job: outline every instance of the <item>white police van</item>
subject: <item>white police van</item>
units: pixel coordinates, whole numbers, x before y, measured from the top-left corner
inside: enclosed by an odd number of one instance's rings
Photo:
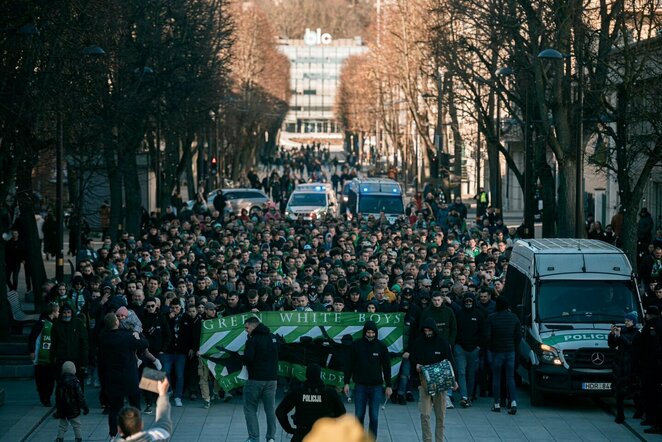
[[[289,220],[295,220],[302,216],[304,220],[311,220],[324,217],[328,215],[335,217],[338,215],[338,204],[336,194],[333,190],[332,185],[328,183],[307,183],[297,185],[290,197],[286,206],[285,215]]]
[[[503,296],[507,298],[512,309],[520,318],[523,328],[523,337],[518,350],[519,361],[518,372],[531,386],[531,401],[533,405],[541,404],[545,393],[574,394],[611,394],[612,369],[615,351],[608,348],[607,339],[612,324],[623,324],[625,313],[636,311],[640,318],[642,312],[639,294],[629,261],[621,250],[602,241],[578,239],[517,240],[511,252]]]
[[[341,211],[350,219],[360,213],[365,217],[372,215],[378,219],[383,212],[391,225],[401,216],[405,214],[402,187],[396,180],[381,178],[356,178],[346,183],[343,187]]]

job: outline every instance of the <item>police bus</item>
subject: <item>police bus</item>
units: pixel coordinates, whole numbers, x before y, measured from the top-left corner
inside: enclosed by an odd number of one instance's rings
[[[398,182],[391,179],[381,178],[354,178],[343,186],[341,207],[341,211],[350,220],[360,212],[365,218],[371,215],[378,219],[383,211],[390,224],[394,223],[400,216],[404,215],[404,203],[402,187]]]

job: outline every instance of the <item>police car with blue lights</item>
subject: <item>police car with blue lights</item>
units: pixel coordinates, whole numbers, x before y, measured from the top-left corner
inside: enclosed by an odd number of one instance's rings
[[[404,216],[404,199],[401,185],[395,180],[383,178],[356,178],[346,183],[343,187],[341,210],[346,217],[351,220],[360,212],[365,218],[371,215],[378,219],[384,212],[384,214],[389,223],[394,224],[399,217]]]
[[[325,183],[306,183],[304,184],[299,184],[292,193],[286,206],[285,215],[289,220],[297,220],[301,216],[305,220],[312,220],[328,216],[337,217],[338,213],[338,204],[336,196],[331,184]]]

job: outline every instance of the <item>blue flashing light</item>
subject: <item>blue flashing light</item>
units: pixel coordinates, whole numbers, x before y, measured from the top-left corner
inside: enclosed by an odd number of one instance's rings
[[[398,189],[394,187],[392,190],[393,193],[398,193]]]
[[[362,190],[364,191],[362,192],[367,192],[370,190],[366,187],[365,186]]]

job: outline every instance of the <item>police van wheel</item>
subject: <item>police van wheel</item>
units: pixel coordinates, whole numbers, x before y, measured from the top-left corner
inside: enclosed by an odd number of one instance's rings
[[[537,379],[535,373],[535,369],[532,367],[529,371],[530,396],[531,406],[539,406],[543,404],[544,400],[544,394],[537,385]]]

